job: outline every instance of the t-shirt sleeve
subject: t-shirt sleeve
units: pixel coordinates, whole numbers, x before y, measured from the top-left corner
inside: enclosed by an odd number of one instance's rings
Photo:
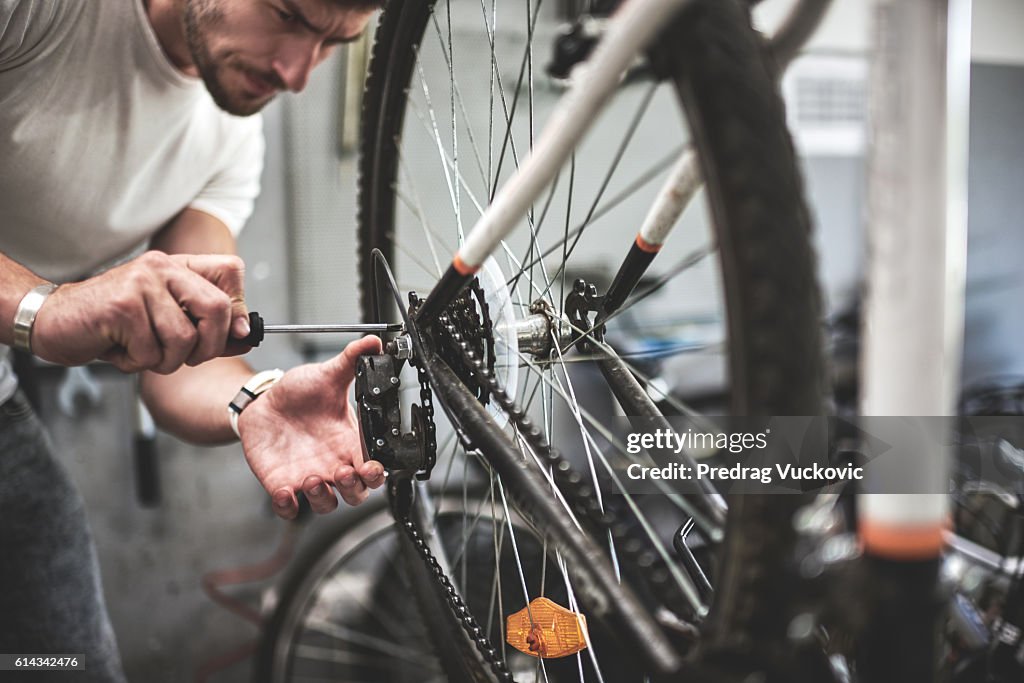
[[[57,32],[61,18],[66,14],[68,7],[66,0],[0,0],[0,70],[12,68],[32,58],[47,45]]]
[[[232,119],[238,128],[225,149],[224,162],[207,184],[189,205],[190,208],[210,214],[224,223],[233,235],[237,236],[252,213],[255,200],[259,193],[265,146],[261,115],[256,115],[243,119]]]

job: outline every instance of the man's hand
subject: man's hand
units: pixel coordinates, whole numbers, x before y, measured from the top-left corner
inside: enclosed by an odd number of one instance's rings
[[[272,498],[275,513],[285,519],[293,519],[299,511],[295,493],[301,489],[309,500],[314,511],[321,514],[334,510],[338,506],[332,483],[347,503],[357,505],[366,499],[369,488],[378,488],[384,481],[384,469],[378,461],[365,461],[356,416],[347,396],[354,377],[358,356],[381,353],[381,340],[372,336],[350,343],[341,354],[323,363],[302,365],[291,370],[273,387],[248,406],[239,417],[239,429],[247,460],[252,470]]]
[[[167,375],[185,364],[193,366],[224,354],[229,331],[239,338],[248,333],[244,300],[244,264],[238,256],[216,255],[169,255],[152,250],[127,263],[82,282],[60,286],[39,311],[32,333],[33,352],[43,359],[63,365],[80,365],[95,359],[107,360],[126,373],[148,370]]]

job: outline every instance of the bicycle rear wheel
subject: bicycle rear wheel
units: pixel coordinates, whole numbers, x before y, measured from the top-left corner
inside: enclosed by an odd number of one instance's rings
[[[699,157],[713,232],[703,234],[694,215],[682,219],[691,230],[672,239],[652,270],[668,294],[662,321],[690,328],[707,319],[717,322],[721,337],[710,343],[672,345],[672,354],[720,348],[729,409],[738,415],[813,415],[821,413],[823,378],[814,259],[809,239],[810,223],[774,74],[743,5],[731,1],[693,2],[653,51],[656,70],[668,74],[666,88],[643,70],[625,83],[608,113],[524,222],[520,237],[510,239],[499,256],[509,299],[518,316],[538,299],[561,312],[575,274],[598,280],[607,269],[608,235],[600,232],[609,222],[637,226],[653,194],[651,184],[675,161],[685,144],[682,124],[667,130],[662,115],[682,105],[690,141]],[[552,34],[539,19],[545,7],[539,2],[514,6],[452,1],[445,3],[402,3],[385,9],[376,38],[364,106],[359,208],[361,299],[367,321],[391,293],[373,290],[370,249],[379,248],[394,266],[401,288],[428,292],[466,230],[528,150],[553,98],[543,92],[534,59],[534,46],[551,45]],[[768,649],[784,632],[790,616],[788,562],[796,535],[788,521],[802,501],[789,496],[731,498],[727,530],[716,574],[716,598],[706,640],[717,645],[758,642]],[[517,398],[600,490],[607,460],[602,453],[601,414],[613,414],[597,375],[558,353],[542,364],[518,354],[521,367],[505,368],[503,382],[518,385]],[[619,329],[621,354],[644,382],[650,357],[666,356],[664,347],[644,356],[625,347],[638,341]],[[592,544],[605,547],[611,566],[619,567],[619,547],[600,536]],[[635,522],[652,543],[663,542],[658,529],[645,521]],[[519,19],[508,32],[495,17]],[[697,355],[688,368],[708,364],[708,355]],[[622,579],[640,584],[644,579],[626,570]],[[642,506],[629,504],[626,515],[643,515]],[[621,318],[640,310],[633,298]],[[667,278],[675,270],[687,272],[683,278]],[[433,160],[434,173],[419,170]],[[465,24],[478,16],[476,31]],[[622,254],[631,241],[625,230]]]

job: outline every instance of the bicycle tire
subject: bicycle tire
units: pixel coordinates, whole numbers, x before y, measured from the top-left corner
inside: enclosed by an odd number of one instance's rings
[[[286,573],[273,589],[275,593],[273,606],[262,622],[253,661],[252,677],[253,683],[283,683],[290,676],[293,645],[291,631],[302,611],[312,585],[328,570],[326,564],[341,544],[350,541],[356,546],[363,535],[393,529],[393,521],[384,496],[374,496],[363,505],[347,514],[336,516],[325,525],[319,526],[312,538],[303,543],[302,549],[289,564]]]
[[[361,653],[359,641],[346,642],[338,662],[323,661],[321,671],[301,670],[302,649],[309,646],[307,631],[315,630],[318,625],[304,622],[312,612],[322,610],[328,602],[337,604],[337,609],[351,619],[353,612],[368,606],[364,603],[340,600],[330,592],[330,584],[345,582],[366,588],[357,580],[365,569],[353,571],[350,565],[364,556],[381,552],[381,538],[388,542],[386,549],[397,557],[414,551],[404,535],[399,533],[384,496],[375,496],[358,510],[321,527],[289,566],[287,573],[277,586],[274,605],[261,627],[253,668],[253,683],[285,683],[303,675],[328,676],[351,683],[363,680],[396,683],[423,683],[442,674],[450,681],[481,681],[479,668],[468,667],[454,675],[439,663],[417,669],[395,666],[385,656],[376,668],[368,669],[352,662],[351,655]],[[436,634],[422,630],[421,623],[433,623],[422,618],[423,610],[443,611],[447,607],[435,594],[431,576],[415,577],[422,564],[417,559],[389,565],[402,573],[377,576],[382,582],[401,578],[400,584],[389,583],[379,588],[391,594],[404,587],[409,594],[403,594],[402,611],[391,614],[393,623],[408,626],[414,631],[415,644],[437,646],[437,639],[451,638],[448,647],[461,648],[457,629],[447,628],[443,619],[436,622],[445,629]],[[456,518],[466,510],[478,511],[483,499],[478,493],[470,493],[467,497],[449,496],[436,501],[441,511],[441,518]],[[474,661],[471,651],[460,655],[467,662]],[[517,521],[516,528],[526,529]]]
[[[737,415],[816,415],[822,413],[824,376],[819,325],[820,307],[810,235],[810,219],[803,199],[802,184],[773,70],[759,35],[750,27],[748,10],[736,1],[695,2],[671,28],[672,39],[656,50],[656,60],[667,67],[678,91],[699,156],[717,236],[727,318],[731,409]],[[403,3],[384,10],[373,51],[364,102],[359,188],[360,296],[364,319],[373,320],[379,295],[372,287],[370,250],[377,247],[388,257],[394,256],[395,194],[406,95],[415,65],[418,44],[430,17],[432,3]],[[796,535],[788,521],[802,501],[792,496],[748,496],[732,498],[707,640],[710,647],[729,649],[731,643],[763,642],[766,648],[785,632],[792,577],[788,565]]]

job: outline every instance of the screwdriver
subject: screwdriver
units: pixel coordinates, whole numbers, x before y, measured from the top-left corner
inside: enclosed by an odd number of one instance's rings
[[[263,340],[266,334],[282,333],[287,334],[332,333],[371,333],[400,332],[405,326],[401,323],[334,324],[266,325],[259,313],[252,311],[249,315],[250,334],[241,339],[235,339],[231,341],[257,348]]]

